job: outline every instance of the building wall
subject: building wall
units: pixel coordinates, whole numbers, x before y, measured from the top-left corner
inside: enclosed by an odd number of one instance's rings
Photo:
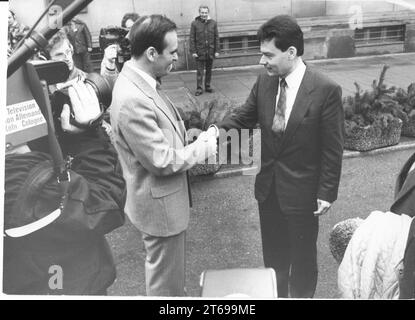
[[[305,40],[305,58],[309,59],[391,52],[414,51],[415,10],[415,2],[411,0],[406,2],[413,5],[404,6],[398,5],[396,0],[385,1],[311,0],[203,0],[210,8],[210,16],[217,21],[221,38],[240,36],[255,35],[259,26],[269,18],[278,14],[288,14],[296,17],[304,32]],[[198,10],[201,0],[95,0],[88,7],[87,12],[79,14],[79,18],[85,21],[89,27],[97,46],[97,38],[100,28],[110,25],[120,25],[123,14],[127,12],[136,12],[142,15],[157,13],[166,15],[178,24],[179,42],[179,53],[183,56],[177,68],[184,69],[194,68],[194,61],[188,57],[188,38],[191,21],[198,15]],[[373,46],[355,45],[354,38],[354,28],[370,27],[405,24],[407,37],[405,43],[395,43],[384,46]],[[10,5],[15,11],[20,20],[28,25],[32,25],[45,7],[48,0],[10,0]],[[258,62],[258,53],[222,54],[215,64],[217,66],[229,66],[250,64]]]
[[[342,0],[338,1],[328,0],[222,0],[207,0],[202,2],[210,6],[210,14],[219,24],[244,23],[265,20],[272,16],[279,14],[288,14],[299,18],[329,16],[353,14],[353,8],[360,7],[363,14],[402,11],[408,10],[409,8],[392,3],[397,1],[352,1]],[[198,7],[202,1],[198,0],[120,0],[116,1],[110,0],[95,0],[89,5],[86,13],[80,13],[79,17],[89,25],[92,32],[97,33],[101,27],[109,25],[119,25],[124,13],[134,11],[142,15],[156,13],[165,14],[174,21],[182,29],[188,29],[191,22],[198,14]],[[31,26],[46,6],[46,0],[9,0],[10,5],[16,12],[20,20]]]

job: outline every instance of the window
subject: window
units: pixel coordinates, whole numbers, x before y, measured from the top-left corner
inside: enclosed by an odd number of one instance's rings
[[[230,37],[220,38],[220,43],[221,51],[226,54],[234,54],[251,52],[252,53],[259,53],[259,43],[256,36],[234,36]]]
[[[405,25],[392,25],[394,26],[389,26],[369,27],[360,29],[356,29],[354,37],[356,44],[383,44],[399,42],[403,42],[405,39]]]

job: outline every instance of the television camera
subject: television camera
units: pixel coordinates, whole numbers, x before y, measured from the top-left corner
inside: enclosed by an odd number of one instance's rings
[[[66,62],[48,61],[27,61],[36,53],[47,45],[48,41],[59,29],[48,26],[38,32],[30,30],[26,38],[16,50],[8,59],[8,68],[6,114],[4,118],[6,131],[6,151],[47,135],[55,131],[55,125],[65,103],[71,106],[69,98],[64,89],[51,93],[49,89],[50,85],[67,82],[69,75],[69,70]],[[111,104],[111,87],[107,81],[97,73],[90,73],[83,81],[91,86],[94,90],[100,103],[101,112],[99,117],[86,124],[77,122],[72,109],[70,121],[72,125],[82,129],[99,124],[105,109]],[[61,19],[63,25],[70,20],[93,0],[75,0],[56,19]]]
[[[114,44],[118,45],[117,53],[117,57],[115,61],[118,70],[121,70],[125,62],[131,59],[131,46],[130,42],[128,38],[129,29],[115,26],[109,26],[100,30],[99,41],[100,48],[102,52],[110,45]]]

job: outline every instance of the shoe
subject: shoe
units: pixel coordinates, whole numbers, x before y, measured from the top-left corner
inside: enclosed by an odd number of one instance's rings
[[[204,92],[200,89],[197,89],[195,95],[196,96],[198,96],[202,94]]]
[[[214,91],[211,87],[207,87],[206,89],[205,87],[205,91],[209,93],[213,93]]]

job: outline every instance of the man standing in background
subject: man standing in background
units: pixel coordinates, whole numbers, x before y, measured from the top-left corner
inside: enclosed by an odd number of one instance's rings
[[[10,55],[13,50],[20,41],[26,34],[29,30],[29,27],[26,26],[18,21],[14,12],[10,9],[9,8],[8,19],[8,55]]]
[[[216,21],[209,17],[209,8],[205,5],[201,5],[199,8],[199,16],[191,23],[190,38],[190,50],[192,57],[196,59],[197,75],[197,89],[195,95],[199,97],[203,92],[202,84],[203,80],[204,69],[206,69],[205,80],[205,91],[210,93],[214,91],[211,87],[211,74],[213,62],[213,59],[218,57],[220,48],[218,30]]]
[[[73,59],[76,67],[86,72],[93,72],[90,60],[90,52],[92,52],[92,41],[90,32],[86,24],[82,21],[78,19],[74,19],[70,21],[68,31],[68,37],[74,49]]]

